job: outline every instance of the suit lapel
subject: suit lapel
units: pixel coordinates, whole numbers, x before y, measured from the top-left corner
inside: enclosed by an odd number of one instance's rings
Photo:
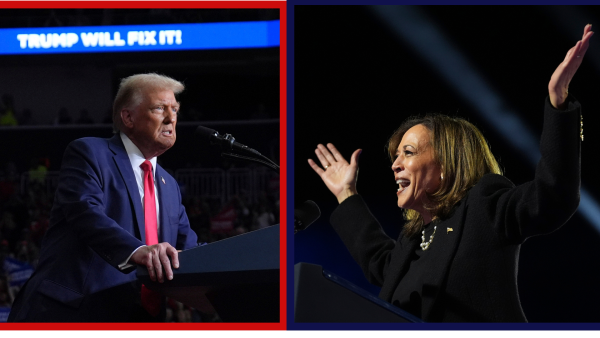
[[[131,165],[130,161],[119,134],[118,133],[109,140],[109,147],[114,154],[113,158],[118,169],[125,183],[130,200],[134,210],[141,241],[145,244],[145,236],[144,215],[143,208],[141,204],[141,198],[139,194],[137,184]]]
[[[165,200],[164,196],[167,190],[166,183],[162,182],[164,181],[165,172],[162,167],[157,164],[155,175],[155,182],[156,182],[158,198],[160,211],[160,218],[159,241],[162,242],[166,242],[173,243],[171,240],[171,229],[169,219],[167,216],[165,205]]]

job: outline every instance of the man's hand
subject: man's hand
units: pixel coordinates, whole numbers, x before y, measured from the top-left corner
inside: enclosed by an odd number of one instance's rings
[[[151,281],[155,281],[157,280],[162,284],[164,281],[163,267],[168,280],[173,280],[173,274],[168,256],[171,257],[173,268],[179,268],[178,251],[167,242],[163,242],[155,245],[141,247],[131,257],[130,262],[147,267]]]

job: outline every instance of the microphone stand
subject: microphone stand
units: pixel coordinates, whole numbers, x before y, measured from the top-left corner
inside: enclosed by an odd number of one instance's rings
[[[225,134],[223,138],[229,142],[224,143],[226,144],[221,143],[221,156],[227,158],[238,160],[244,160],[254,162],[268,167],[278,173],[280,168],[277,164],[261,154],[257,151],[249,147],[243,150],[247,154],[245,155],[237,154],[233,152],[233,144],[235,140],[233,136],[229,134]],[[223,148],[228,148],[224,150]]]
[[[268,167],[277,172],[279,172],[280,167],[267,158],[262,155],[259,156],[261,156],[267,160],[267,161],[257,158],[231,153],[226,153],[222,152],[221,155],[223,157],[232,159],[237,160],[245,160],[250,161],[261,164]]]

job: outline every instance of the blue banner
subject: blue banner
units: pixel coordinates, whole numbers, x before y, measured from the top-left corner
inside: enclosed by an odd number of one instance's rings
[[[8,307],[0,307],[0,322],[7,322],[8,317],[11,309]]]
[[[280,20],[269,21],[184,24],[109,26],[64,27],[44,28],[22,28],[0,29],[0,54],[25,54],[70,53],[121,52],[164,51],[175,50],[220,49],[255,48],[275,47],[279,46]]]
[[[18,286],[22,286],[29,278],[34,271],[33,267],[29,264],[10,257],[6,257],[3,263],[2,269],[6,275],[9,283],[9,287]]]

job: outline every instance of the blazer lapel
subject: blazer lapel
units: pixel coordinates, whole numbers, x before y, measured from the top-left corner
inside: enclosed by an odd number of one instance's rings
[[[391,268],[390,271],[391,275],[386,277],[380,293],[379,297],[391,303],[393,295],[401,279],[406,273],[410,265],[412,254],[417,248],[420,242],[414,238],[410,239],[401,234],[395,248],[392,253],[391,263],[400,267],[398,268]]]
[[[448,275],[450,266],[455,255],[463,232],[464,219],[466,215],[466,207],[466,197],[458,204],[453,216],[437,225],[440,231],[435,236],[447,236],[447,242],[445,250],[435,252],[435,261],[438,263],[429,270],[423,281],[422,298],[422,319],[426,321],[437,321],[437,318],[431,318],[436,314],[433,312],[435,303],[439,296],[440,290],[443,286]],[[446,228],[451,228],[453,232],[448,232]]]
[[[145,244],[145,225],[144,214],[141,202],[141,198],[138,191],[137,184],[131,165],[130,161],[119,134],[118,133],[109,140],[109,147],[114,154],[113,158],[118,169],[123,179],[132,205],[134,210],[141,241]]]
[[[159,211],[160,219],[159,238],[159,242],[165,242],[174,243],[171,239],[171,228],[170,224],[169,219],[166,212],[164,195],[166,194],[167,187],[165,187],[166,183],[162,182],[164,181],[165,172],[162,167],[157,164],[155,175],[155,182],[156,182],[160,213]]]

